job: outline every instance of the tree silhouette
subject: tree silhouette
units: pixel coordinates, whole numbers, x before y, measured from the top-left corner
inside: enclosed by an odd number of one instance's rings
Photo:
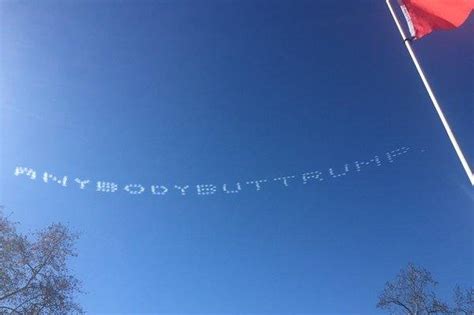
[[[436,314],[449,314],[449,309],[447,304],[439,300],[436,296],[434,290],[437,284],[430,272],[423,268],[410,263],[406,268],[401,270],[395,280],[386,283],[384,290],[380,295],[377,307],[383,309],[389,310],[393,314],[421,315]]]
[[[5,217],[0,208],[0,314],[83,314],[82,308],[73,300],[80,291],[80,283],[70,272],[67,266],[68,258],[75,256],[74,244],[78,236],[72,232],[65,226],[61,224],[54,224],[28,237],[17,232],[15,224]]]
[[[458,286],[454,290],[454,306],[452,310],[452,314],[473,315],[474,313],[474,288],[464,289]]]

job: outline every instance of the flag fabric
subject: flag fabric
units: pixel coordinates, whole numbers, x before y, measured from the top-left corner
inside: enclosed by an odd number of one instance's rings
[[[400,0],[400,4],[410,30],[411,36],[418,39],[430,33],[435,30],[447,30],[456,28],[462,25],[474,9],[474,0]]]

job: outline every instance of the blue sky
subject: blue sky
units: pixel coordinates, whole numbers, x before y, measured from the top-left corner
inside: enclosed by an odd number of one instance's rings
[[[473,285],[474,193],[423,87],[383,1],[144,1],[24,2],[1,2],[0,89],[1,130],[0,201],[25,233],[61,221],[82,234],[72,267],[88,293],[79,299],[90,314],[123,313],[383,314],[374,307],[384,284],[410,261],[427,267],[440,283],[440,293],[446,297],[455,284]],[[473,110],[474,22],[472,17],[460,30],[434,33],[413,45],[470,163],[474,164]],[[41,181],[44,171],[69,178],[67,187]],[[16,165],[33,168],[39,174],[36,180],[14,175]],[[111,181],[120,185],[116,193],[97,192],[96,181]],[[322,171],[326,180],[301,183],[302,172]],[[356,173],[354,161],[367,161],[378,154],[383,161],[379,168],[372,163]],[[195,188],[199,183],[219,186],[215,195],[198,195]],[[387,164],[384,153],[404,146],[411,150]],[[222,193],[221,184],[242,182],[242,190],[235,194]],[[142,184],[147,191],[133,196],[122,189],[126,184]],[[285,174],[298,176],[288,187],[270,181]],[[346,176],[331,179],[328,168],[341,171],[347,162],[350,168]],[[171,190],[165,195],[152,195],[149,186],[166,185]],[[173,185],[189,185],[192,192],[182,197]],[[260,191],[244,182],[267,178]],[[91,184],[81,191],[74,178],[89,179]]]

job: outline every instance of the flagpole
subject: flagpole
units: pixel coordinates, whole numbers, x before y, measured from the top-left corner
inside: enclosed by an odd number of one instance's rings
[[[425,76],[423,71],[413,50],[411,46],[410,39],[406,36],[404,31],[392,6],[390,0],[386,0],[387,5],[401,35],[407,49],[426,89],[446,131],[451,142],[472,185],[474,186],[474,175],[471,170],[469,165],[455,137],[433,92],[430,85]]]

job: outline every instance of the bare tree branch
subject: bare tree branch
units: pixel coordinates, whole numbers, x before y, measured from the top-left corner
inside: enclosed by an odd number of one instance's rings
[[[434,292],[437,283],[426,269],[414,265],[410,263],[406,268],[402,269],[395,279],[391,282],[387,282],[384,289],[380,295],[377,307],[388,310],[393,313],[397,313],[403,312],[409,315],[436,314],[448,314],[449,309],[445,303],[440,301],[436,296]]]
[[[14,223],[10,222],[0,210],[0,310],[0,314],[56,314],[83,313],[79,305],[74,301],[75,297],[80,291],[80,283],[70,272],[67,267],[68,258],[75,256],[74,245],[77,235],[73,234],[62,224],[53,224],[47,228],[33,235],[32,239],[17,233]]]

